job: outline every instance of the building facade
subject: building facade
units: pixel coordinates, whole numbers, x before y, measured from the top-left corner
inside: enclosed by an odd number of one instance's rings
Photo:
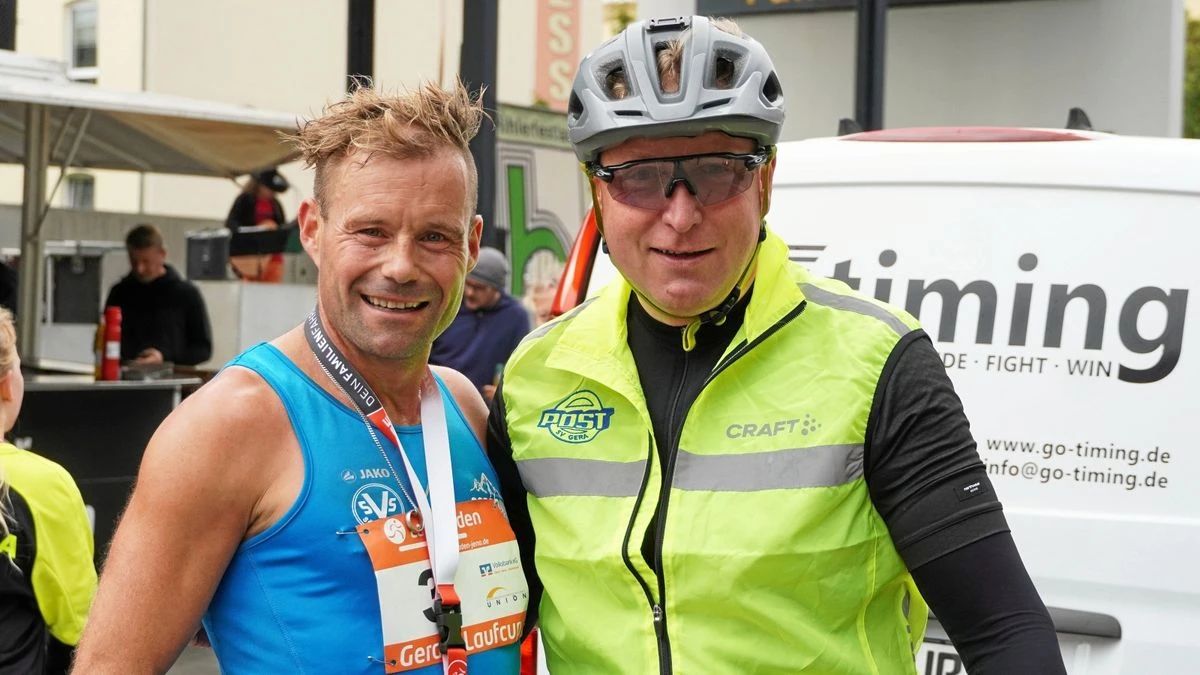
[[[1177,137],[1181,135],[1185,15],[1183,0],[891,0],[886,25],[884,126],[979,125],[1064,126],[1070,107],[1083,107],[1097,129],[1129,135]],[[699,13],[730,16],[772,53],[788,102],[787,140],[836,134],[838,118],[854,116],[857,25],[854,0],[643,0],[638,5],[639,18]]]
[[[16,51],[65,62],[71,78],[110,89],[157,92],[294,113],[298,119],[318,114],[326,103],[338,99],[346,89],[348,3],[328,0],[211,0],[201,3],[181,3],[170,0],[20,0],[17,5]],[[497,96],[502,106],[563,111],[576,64],[585,49],[600,42],[604,33],[604,5],[578,0],[507,0],[499,10]],[[501,136],[497,156],[503,164],[497,167],[497,224],[503,230],[550,227],[553,244],[539,247],[560,258],[558,250],[568,246],[587,204],[577,166],[568,148]],[[380,89],[393,90],[432,80],[447,84],[457,78],[463,34],[463,0],[431,2],[375,2],[374,81]],[[102,171],[71,171],[52,202],[57,207],[223,220],[239,188],[232,180]],[[296,164],[280,168],[295,187],[281,196],[288,218],[293,217],[301,200],[312,193],[311,173]],[[0,165],[0,203],[20,203],[20,167]],[[526,193],[520,210],[509,208],[509,194]],[[523,224],[507,222],[523,212],[529,220]],[[519,186],[508,186],[506,176],[523,181]],[[51,169],[50,184],[57,180],[57,170]]]

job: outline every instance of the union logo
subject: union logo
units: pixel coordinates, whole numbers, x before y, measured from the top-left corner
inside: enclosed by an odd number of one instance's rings
[[[602,431],[609,428],[614,409],[604,407],[598,396],[593,392],[586,390],[580,390],[569,395],[552,408],[544,410],[538,423],[538,427],[547,429],[555,438],[568,443],[583,443],[591,441]]]

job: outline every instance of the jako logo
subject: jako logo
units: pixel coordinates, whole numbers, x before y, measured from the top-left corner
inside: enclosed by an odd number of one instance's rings
[[[1007,340],[1001,339],[1000,344],[1018,347],[1027,345],[1031,315],[1037,318],[1043,311],[1045,320],[1041,344],[1043,348],[1062,348],[1065,315],[1068,305],[1082,305],[1087,311],[1082,348],[1090,350],[1102,350],[1109,300],[1105,290],[1096,284],[1084,283],[1074,287],[1061,283],[1052,283],[1046,291],[1028,282],[1014,282],[1009,301],[999,284],[980,279],[963,283],[950,279],[909,279],[903,291],[904,310],[919,318],[926,298],[931,295],[940,295],[941,312],[937,322],[936,341],[955,343],[960,305],[968,294],[974,296],[979,306],[974,344],[993,345],[998,306],[1012,306],[1008,322]],[[1162,379],[1172,372],[1179,361],[1189,290],[1144,286],[1133,291],[1120,305],[1117,328],[1122,346],[1135,354],[1146,354],[1162,349],[1158,361],[1145,370],[1119,365],[1118,380],[1134,383],[1151,383]],[[853,259],[835,263],[832,276],[858,291],[863,279],[852,275]],[[893,278],[876,277],[873,296],[881,301],[900,303],[900,297],[893,298]],[[1144,311],[1166,315],[1158,335],[1144,335],[1139,321]],[[1039,260],[1035,254],[1027,252],[1018,257],[1017,266],[1021,272],[1031,272],[1037,268]],[[896,251],[887,248],[878,255],[880,268],[891,268],[899,260]],[[823,247],[812,246],[803,248],[806,253]]]
[[[595,393],[587,390],[581,390],[571,394],[561,401],[553,408],[544,410],[538,423],[538,427],[547,429],[555,438],[568,443],[580,443],[589,442],[610,425],[613,408],[605,408]]]

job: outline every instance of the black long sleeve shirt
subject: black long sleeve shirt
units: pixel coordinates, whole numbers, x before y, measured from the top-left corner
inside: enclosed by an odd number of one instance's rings
[[[135,358],[146,348],[155,348],[161,352],[165,361],[183,365],[195,365],[210,359],[212,352],[211,330],[205,305],[198,289],[191,283],[183,279],[174,268],[168,265],[164,275],[148,283],[141,282],[131,272],[111,288],[104,307],[120,306],[122,315],[121,359],[126,360]]]

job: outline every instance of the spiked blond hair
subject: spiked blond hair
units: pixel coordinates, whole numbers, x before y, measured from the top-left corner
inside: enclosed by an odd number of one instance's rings
[[[338,102],[326,106],[321,116],[305,122],[297,133],[288,137],[293,142],[307,167],[315,167],[314,194],[323,215],[328,203],[328,171],[351,154],[361,151],[368,159],[375,154],[401,159],[427,158],[446,148],[458,151],[466,162],[469,214],[475,214],[478,177],[468,145],[479,129],[484,113],[480,96],[470,94],[460,81],[446,89],[428,81],[415,89],[388,95],[382,94],[363,81],[360,87]]]

